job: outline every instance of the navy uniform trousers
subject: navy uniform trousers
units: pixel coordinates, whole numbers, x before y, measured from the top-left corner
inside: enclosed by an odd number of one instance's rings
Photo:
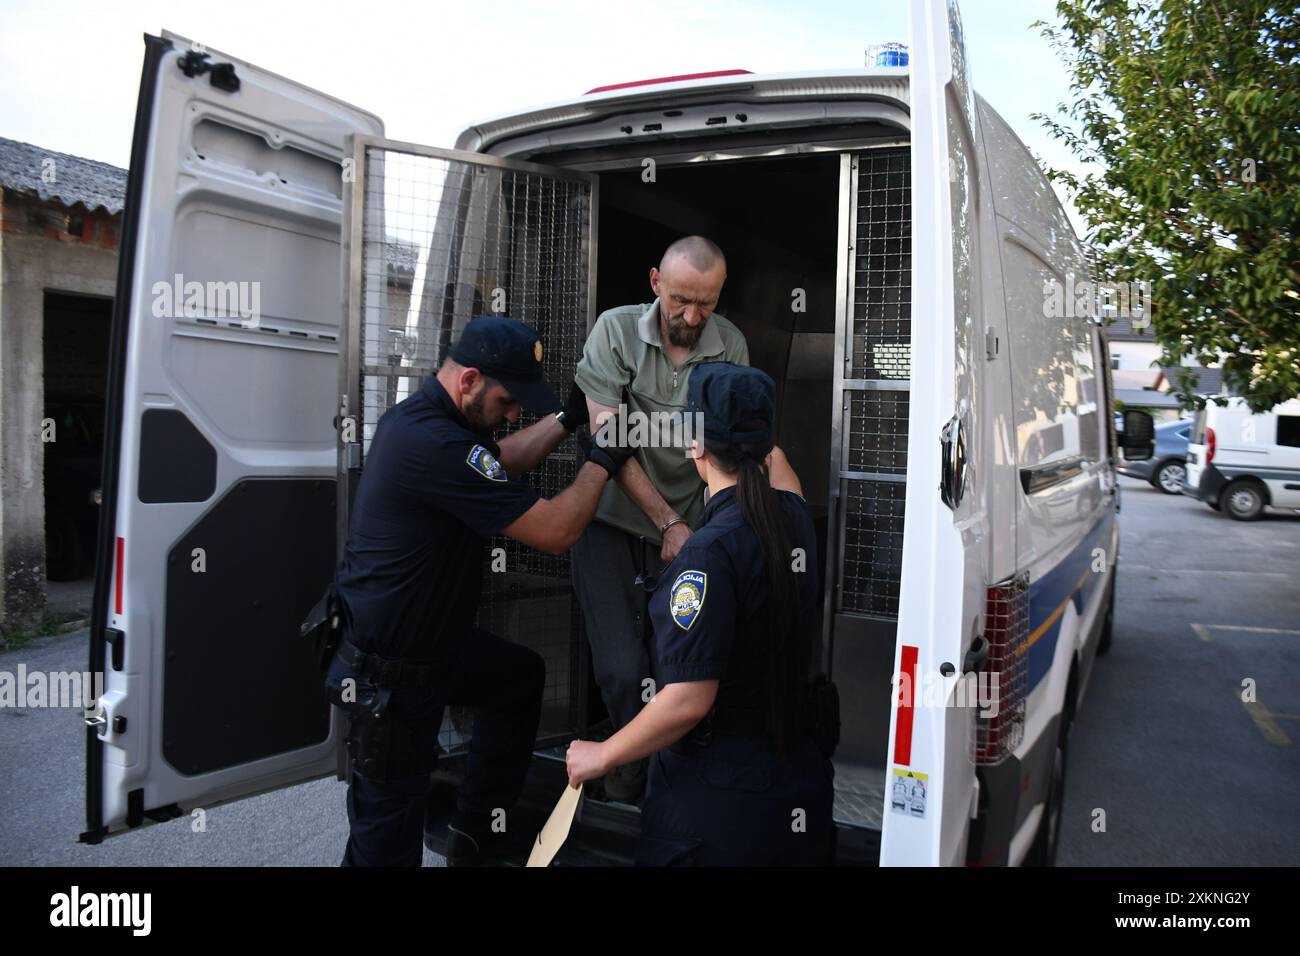
[[[438,731],[446,705],[466,705],[477,710],[464,777],[458,795],[459,811],[483,816],[499,809],[509,811],[521,793],[530,762],[540,716],[545,680],[545,662],[535,651],[478,630],[460,648],[458,663],[447,667],[446,678],[428,688],[393,690],[389,708],[394,720],[402,720],[427,742],[432,767]],[[347,807],[351,830],[342,866],[420,866],[423,858],[423,835],[426,806],[432,789],[430,772],[385,781],[369,779],[354,771],[348,788]],[[351,672],[336,656],[326,681],[336,688]]]
[[[644,866],[819,866],[833,863],[833,766],[808,737],[801,740],[788,762],[781,763],[759,738],[715,734],[708,746],[700,747],[683,741],[657,753],[651,759],[635,863]]]

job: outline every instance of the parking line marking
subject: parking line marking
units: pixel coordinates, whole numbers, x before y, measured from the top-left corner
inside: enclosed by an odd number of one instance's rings
[[[1300,630],[1294,629],[1283,629],[1248,626],[1226,625],[1211,624],[1204,626],[1212,629],[1234,631],[1241,631],[1255,633],[1300,635]]]
[[[1242,702],[1248,714],[1266,740],[1271,743],[1280,746],[1290,746],[1291,740],[1277,723],[1275,717],[1261,701],[1257,700],[1252,703]]]
[[[1249,575],[1253,578],[1258,577],[1276,577],[1290,580],[1294,578],[1293,574],[1282,572],[1207,569],[1184,568],[1167,568],[1138,564],[1126,565],[1126,571],[1132,572],[1139,570],[1152,571],[1164,574],[1176,575],[1197,574],[1210,574],[1218,576],[1229,575]]]
[[[1211,636],[1205,625],[1194,623],[1190,625],[1192,629],[1201,640],[1205,642],[1211,642]]]

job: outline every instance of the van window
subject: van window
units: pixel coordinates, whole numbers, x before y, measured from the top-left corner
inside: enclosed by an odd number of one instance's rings
[[[1195,414],[1193,421],[1190,442],[1195,444],[1202,445],[1205,443],[1205,437],[1207,409],[1200,409]]]
[[[1280,415],[1276,415],[1277,427],[1276,444],[1294,447],[1300,447],[1300,415]]]
[[[1022,244],[1007,240],[1002,247],[1016,420],[1019,468],[1028,468],[1083,457],[1094,462],[1100,458],[1100,436],[1098,391],[1091,350],[1091,324],[1088,318],[1057,307],[1046,291],[1062,285],[1058,272]]]
[[[1100,461],[1101,454],[1098,412],[1102,405],[1099,379],[1096,373],[1092,348],[1094,327],[1088,319],[1083,318],[1073,326],[1076,335],[1075,356],[1077,418],[1079,453],[1086,461],[1095,462]]]

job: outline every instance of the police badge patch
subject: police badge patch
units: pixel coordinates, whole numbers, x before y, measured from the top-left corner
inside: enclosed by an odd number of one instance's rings
[[[684,630],[689,630],[702,608],[706,593],[707,581],[707,573],[696,570],[683,571],[675,580],[670,591],[670,609],[674,622]]]
[[[485,477],[494,481],[505,482],[509,479],[503,467],[497,459],[481,445],[474,445],[467,458],[467,464],[474,470]]]

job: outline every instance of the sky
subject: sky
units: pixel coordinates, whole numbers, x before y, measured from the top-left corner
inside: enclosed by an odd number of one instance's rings
[[[0,0],[0,136],[125,167],[128,160],[145,34],[169,30],[378,114],[392,139],[448,147],[472,121],[576,96],[595,86],[657,76],[732,68],[763,72],[863,66],[867,44],[907,40],[907,4],[901,0],[739,2],[735,0],[476,0],[470,3],[372,3],[330,0],[224,0],[220,3],[185,0],[61,0]],[[1068,95],[1068,74],[1031,22],[1054,19],[1055,0],[961,0],[973,84],[1045,163],[1078,171],[1078,163],[1028,115],[1053,111]],[[1066,201],[1077,231],[1083,225]]]

